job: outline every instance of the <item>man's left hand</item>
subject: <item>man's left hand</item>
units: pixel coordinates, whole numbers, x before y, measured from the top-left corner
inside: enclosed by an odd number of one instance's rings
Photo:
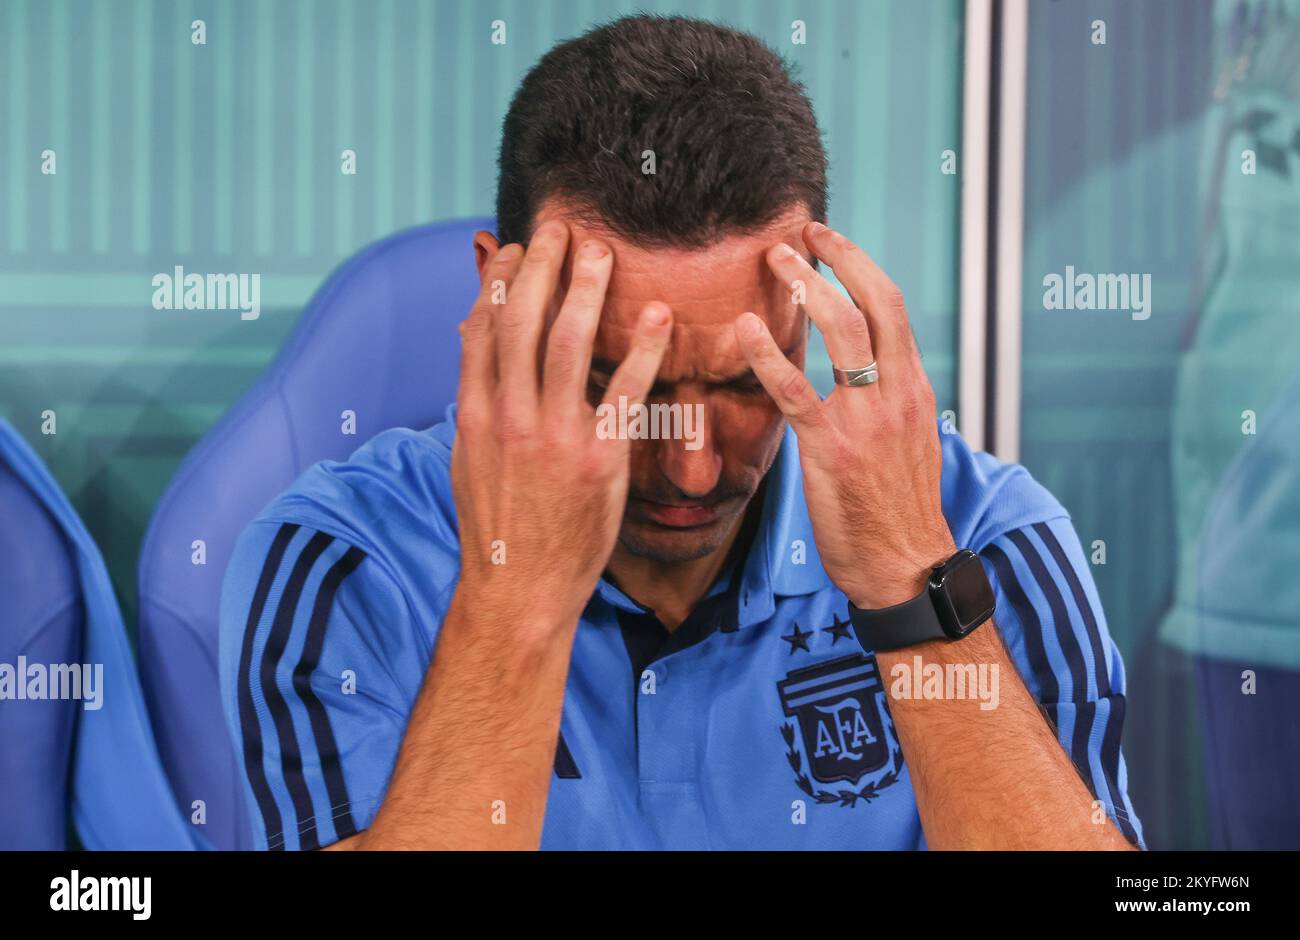
[[[956,549],[941,507],[940,482],[942,455],[935,419],[935,400],[914,342],[901,292],[864,252],[843,236],[814,221],[801,234],[811,252],[832,269],[853,300],[847,299],[788,244],[777,244],[765,256],[775,276],[794,293],[802,282],[805,310],[824,335],[832,363],[842,370],[860,369],[876,361],[880,379],[871,385],[838,385],[823,401],[800,370],[784,356],[762,319],[745,312],[734,323],[739,344],[755,373],[798,435],[806,499],[821,561],[834,583],[861,609],[877,609],[906,601],[922,592],[931,568],[949,558]]]

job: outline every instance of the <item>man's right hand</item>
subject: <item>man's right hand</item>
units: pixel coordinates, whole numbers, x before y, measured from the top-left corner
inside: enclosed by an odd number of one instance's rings
[[[519,245],[507,245],[489,262],[480,296],[462,328],[463,356],[451,472],[461,547],[461,577],[440,629],[432,662],[408,723],[387,793],[369,829],[342,848],[535,849],[539,846],[560,726],[573,632],[613,548],[625,507],[629,476],[629,441],[598,438],[595,411],[586,396],[592,348],[612,267],[609,246],[588,241],[574,256],[570,286],[551,327],[543,356],[539,350],[567,252],[570,231],[562,224],[542,224],[525,255]],[[610,381],[606,399],[642,402],[653,382],[672,330],[671,311],[658,303],[646,305],[626,356]],[[506,303],[492,302],[503,284]]]
[[[516,624],[575,625],[611,554],[625,508],[629,474],[629,441],[598,438],[596,413],[586,396],[592,349],[613,264],[609,245],[590,239],[575,252],[569,289],[548,334],[543,355],[539,350],[571,238],[566,224],[549,221],[537,229],[526,252],[516,243],[502,247],[488,265],[481,293],[462,328],[463,348],[451,477],[458,516],[462,566],[457,601],[471,600],[478,609],[516,615]],[[643,402],[654,381],[671,334],[673,317],[667,305],[652,302],[642,311],[630,349],[608,385],[604,400],[617,406],[620,395],[630,404]]]

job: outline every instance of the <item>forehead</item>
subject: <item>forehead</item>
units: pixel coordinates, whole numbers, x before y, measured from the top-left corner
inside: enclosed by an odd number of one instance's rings
[[[792,303],[788,289],[773,276],[763,257],[770,246],[783,241],[809,257],[799,234],[810,218],[804,207],[794,208],[761,230],[725,236],[702,248],[665,248],[641,246],[567,213],[561,207],[548,203],[538,213],[536,222],[558,217],[570,226],[569,264],[565,264],[565,282],[576,250],[589,238],[599,238],[610,246],[615,260],[594,350],[599,357],[618,362],[625,355],[641,310],[652,300],[670,305],[674,318],[672,342],[659,374],[666,381],[731,377],[749,368],[735,340],[732,324],[740,314],[751,310],[766,321],[779,345],[790,351],[804,336],[803,315]]]

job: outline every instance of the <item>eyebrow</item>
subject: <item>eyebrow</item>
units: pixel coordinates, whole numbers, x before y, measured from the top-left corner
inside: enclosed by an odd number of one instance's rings
[[[742,372],[722,378],[709,380],[706,384],[720,386],[736,386],[761,384],[752,369],[746,369]],[[598,355],[592,355],[591,371],[611,376],[619,364]],[[676,383],[656,381],[651,389],[660,391]],[[795,347],[781,349],[782,353],[788,361]]]

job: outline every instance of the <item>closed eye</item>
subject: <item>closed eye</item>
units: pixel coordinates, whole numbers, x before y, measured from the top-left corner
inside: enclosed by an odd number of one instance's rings
[[[728,383],[727,387],[732,390],[742,394],[759,394],[765,392],[763,385],[755,376],[754,378],[735,381]]]
[[[765,388],[755,374],[750,374],[710,385],[741,395],[758,395],[765,394]],[[604,392],[610,383],[610,374],[594,370],[589,373],[588,386],[591,391]],[[665,383],[656,382],[649,393],[651,397],[669,395],[672,390],[671,386]]]

